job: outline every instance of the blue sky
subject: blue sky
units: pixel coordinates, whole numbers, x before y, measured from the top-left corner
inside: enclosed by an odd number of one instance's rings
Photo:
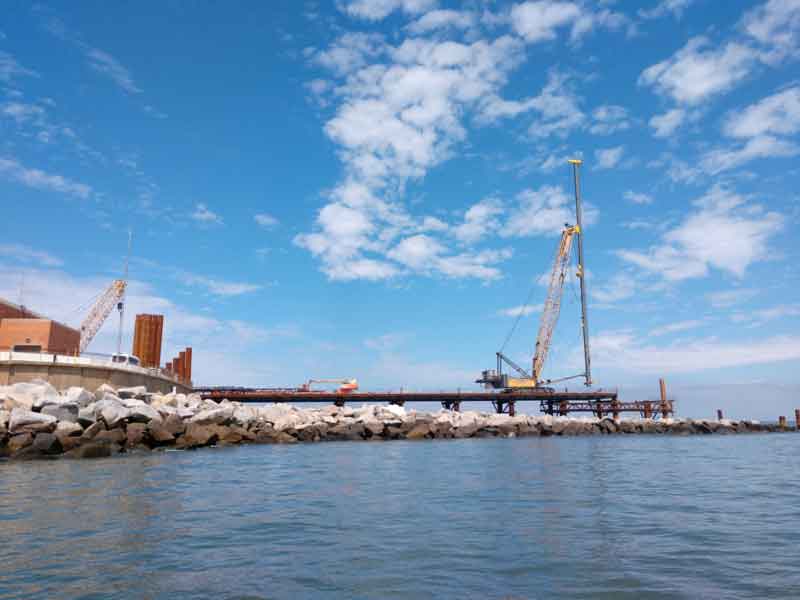
[[[0,240],[0,295],[77,325],[91,300],[121,272],[129,228],[134,236],[126,346],[135,312],[161,312],[167,317],[166,355],[192,344],[198,382],[295,386],[309,377],[357,377],[369,389],[469,388],[481,369],[489,367],[530,292],[532,300],[506,350],[524,365],[530,362],[547,273],[562,224],[573,221],[569,156],[583,157],[582,181],[587,209],[586,246],[595,378],[600,385],[654,391],[660,374],[678,386],[795,384],[800,350],[797,163],[800,122],[800,1],[718,2],[708,0],[473,2],[422,0],[343,0],[335,2],[117,4],[5,2],[0,27],[0,188],[4,215]],[[546,373],[553,378],[581,369],[577,284],[571,280]],[[91,349],[113,351],[116,324],[110,319]]]

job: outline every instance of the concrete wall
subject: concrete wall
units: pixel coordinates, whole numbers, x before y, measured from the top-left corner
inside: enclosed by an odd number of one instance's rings
[[[178,392],[189,393],[192,389],[169,379],[127,369],[102,366],[94,366],[47,363],[13,359],[11,360],[0,360],[0,385],[8,385],[20,382],[28,382],[34,379],[44,379],[60,391],[74,385],[93,391],[105,382],[116,388],[144,385],[150,392],[170,393],[175,386]]]

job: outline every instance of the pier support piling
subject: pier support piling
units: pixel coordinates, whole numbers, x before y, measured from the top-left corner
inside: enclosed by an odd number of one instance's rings
[[[785,431],[787,427],[786,418],[785,416],[779,416],[778,423],[780,429]]]
[[[795,429],[800,432],[800,409],[795,409]]]
[[[717,420],[719,421],[723,420],[723,412],[721,409],[717,409]]]

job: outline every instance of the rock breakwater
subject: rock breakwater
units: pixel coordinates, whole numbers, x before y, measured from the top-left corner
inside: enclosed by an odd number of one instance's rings
[[[253,406],[224,400],[219,403],[194,395],[149,393],[144,387],[115,389],[105,384],[93,392],[75,387],[59,392],[44,380],[0,387],[0,457],[21,459],[58,457],[81,458],[105,457],[124,452],[148,451],[169,448],[185,449],[247,443],[287,443],[350,440],[355,441],[446,438],[636,434],[722,434],[785,431],[781,426],[753,421],[670,419],[662,420],[640,419],[622,420],[524,415],[507,415],[443,411],[428,413],[387,405],[366,405],[359,407],[298,408],[287,404]]]

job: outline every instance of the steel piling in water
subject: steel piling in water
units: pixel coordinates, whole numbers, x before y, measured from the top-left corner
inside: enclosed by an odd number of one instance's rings
[[[795,409],[795,429],[800,432],[800,409]]]
[[[781,430],[785,430],[787,426],[786,420],[786,416],[779,416],[778,423],[778,425]]]
[[[717,420],[723,420],[723,412],[721,409],[717,409]]]

